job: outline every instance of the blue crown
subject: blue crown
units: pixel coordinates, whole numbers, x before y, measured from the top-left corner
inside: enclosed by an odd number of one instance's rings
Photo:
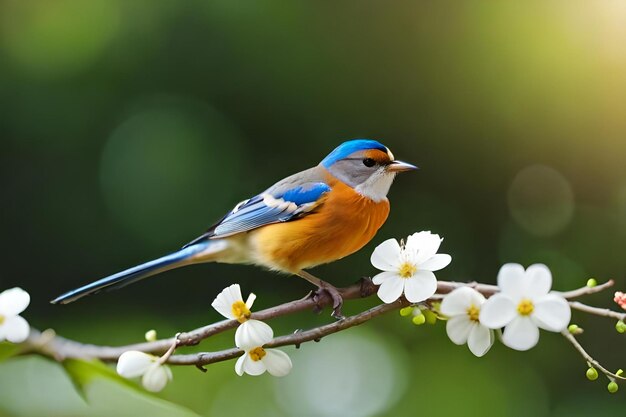
[[[341,160],[358,151],[377,149],[387,153],[388,149],[385,146],[375,140],[363,139],[357,139],[344,142],[332,151],[329,155],[325,157],[321,163],[326,169],[338,161]]]

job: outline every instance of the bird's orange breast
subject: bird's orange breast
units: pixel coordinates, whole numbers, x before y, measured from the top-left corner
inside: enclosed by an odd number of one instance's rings
[[[350,187],[337,180],[330,180],[331,190],[324,196],[320,206],[311,213],[297,220],[269,225],[251,232],[251,241],[255,255],[255,262],[273,269],[292,273],[308,268],[340,259],[357,251],[370,241],[388,217],[390,207],[387,199],[376,202],[359,194]]]

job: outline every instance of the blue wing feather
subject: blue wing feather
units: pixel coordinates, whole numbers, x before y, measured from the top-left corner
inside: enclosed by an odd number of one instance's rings
[[[312,209],[324,194],[331,190],[325,182],[313,182],[290,188],[282,192],[276,193],[265,192],[254,197],[249,200],[239,204],[215,226],[210,230],[210,237],[223,237],[234,234],[249,231],[268,224],[289,221],[295,217],[304,215],[307,211]]]

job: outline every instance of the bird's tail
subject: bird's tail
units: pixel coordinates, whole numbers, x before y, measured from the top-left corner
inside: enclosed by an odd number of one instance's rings
[[[227,249],[228,243],[222,240],[205,240],[183,248],[178,251],[125,270],[78,288],[61,295],[50,302],[53,304],[65,304],[70,303],[85,296],[97,293],[106,290],[106,291],[120,288],[156,274],[169,270],[196,263],[207,262],[216,260],[217,255]]]

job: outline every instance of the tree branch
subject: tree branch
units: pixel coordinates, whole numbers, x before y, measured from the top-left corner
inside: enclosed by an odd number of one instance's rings
[[[25,343],[23,353],[34,352],[47,356],[59,361],[69,358],[78,358],[82,359],[95,358],[110,362],[116,361],[123,352],[135,350],[156,354],[168,353],[163,358],[171,365],[195,365],[202,369],[203,365],[235,358],[241,355],[242,351],[236,348],[226,349],[221,351],[196,354],[186,354],[172,355],[175,349],[182,346],[196,345],[205,339],[238,326],[238,320],[223,320],[188,332],[179,333],[176,337],[154,341],[120,346],[101,346],[90,344],[85,344],[58,336],[51,330],[40,332],[34,329]],[[275,347],[289,345],[298,346],[304,342],[317,341],[326,336],[361,324],[387,312],[409,305],[404,298],[395,303],[379,305],[347,318],[305,331],[298,331],[292,334],[274,338],[266,347]],[[304,298],[268,308],[252,314],[251,318],[264,321],[306,310],[319,310],[333,303],[329,296],[323,292],[315,299],[310,295]],[[488,297],[499,291],[497,286],[474,282],[468,283],[439,281],[437,292],[430,300],[437,300],[457,288],[467,285]],[[339,290],[345,300],[368,297],[374,294],[377,288],[368,277],[357,283]],[[624,319],[626,315],[606,309],[593,307],[577,302],[570,302],[571,307],[587,313],[620,319]],[[569,299],[599,292],[614,285],[612,280],[594,287],[584,287],[571,291],[559,293],[564,297]],[[573,343],[585,358],[589,357],[575,339]],[[601,366],[596,361],[588,360],[602,370]],[[609,376],[620,378],[607,371]],[[566,336],[571,343],[571,338]]]
[[[297,331],[290,335],[281,336],[275,338],[269,343],[263,346],[270,348],[291,345],[298,347],[300,344],[311,341],[319,342],[323,337],[364,323],[378,316],[393,310],[409,305],[407,301],[403,300],[399,300],[390,304],[382,304],[350,317],[306,331]],[[236,348],[215,352],[181,355],[174,355],[169,358],[168,363],[175,365],[193,365],[200,366],[231,359],[242,355],[243,351]]]

